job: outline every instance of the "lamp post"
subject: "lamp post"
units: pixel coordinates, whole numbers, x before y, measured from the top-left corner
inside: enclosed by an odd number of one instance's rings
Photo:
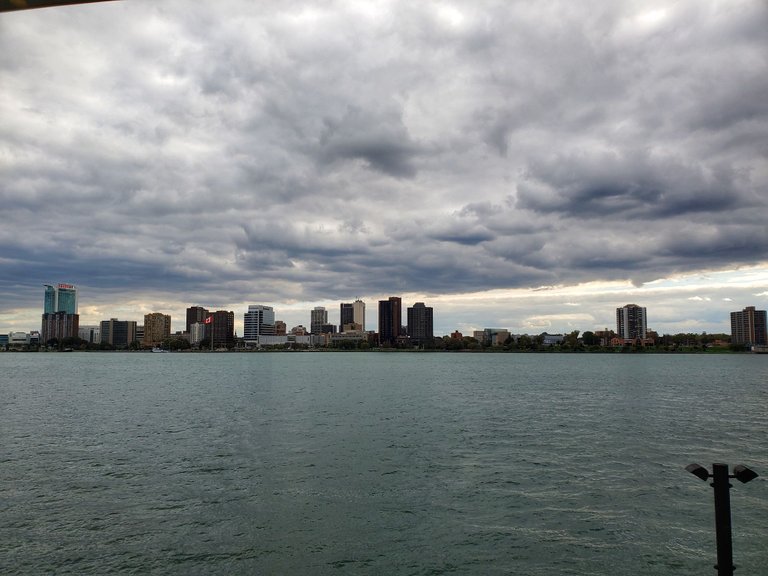
[[[731,519],[730,506],[730,478],[735,478],[744,484],[759,476],[755,472],[743,465],[734,466],[733,475],[729,474],[728,465],[721,463],[714,463],[710,474],[705,468],[695,463],[686,466],[686,470],[704,481],[710,478],[714,479],[711,484],[714,491],[717,561],[715,566],[718,576],[732,576],[736,567],[733,565]]]

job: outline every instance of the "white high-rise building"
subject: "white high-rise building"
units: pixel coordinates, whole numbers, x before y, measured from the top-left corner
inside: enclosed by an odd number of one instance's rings
[[[205,327],[206,325],[202,322],[196,322],[191,324],[189,334],[190,343],[194,345],[198,345],[201,341],[205,339]]]
[[[249,305],[248,310],[244,315],[244,340],[249,341],[258,341],[259,336],[275,335],[275,315],[274,310],[271,306],[255,305]]]
[[[365,304],[362,300],[358,299],[352,304],[353,310],[353,323],[361,325],[361,330],[365,331]]]

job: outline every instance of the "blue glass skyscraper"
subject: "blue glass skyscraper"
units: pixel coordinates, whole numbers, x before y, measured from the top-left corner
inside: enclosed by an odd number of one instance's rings
[[[51,285],[45,285],[44,308],[44,314],[51,314],[56,312],[57,298],[57,292],[55,287]]]
[[[44,306],[44,313],[51,314],[58,312],[64,312],[68,314],[77,314],[77,290],[74,285],[61,283],[56,286],[49,285],[45,285]]]

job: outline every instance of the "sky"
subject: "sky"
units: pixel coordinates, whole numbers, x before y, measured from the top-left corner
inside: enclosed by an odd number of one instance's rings
[[[309,325],[310,308],[326,305],[330,322],[338,322],[339,303],[361,298],[367,303],[367,329],[376,329],[376,301],[398,294],[406,308],[419,300],[434,308],[436,334],[495,327],[531,334],[615,328],[615,308],[631,302],[646,307],[649,327],[661,333],[730,331],[728,312],[749,306],[768,307],[768,8],[765,0],[411,2],[126,0],[0,14],[0,332],[40,330],[44,282],[78,285],[81,326],[114,317],[142,322],[145,312],[171,313],[174,331],[184,329],[184,308],[194,305],[234,311],[239,333],[248,304],[269,304],[288,326]]]

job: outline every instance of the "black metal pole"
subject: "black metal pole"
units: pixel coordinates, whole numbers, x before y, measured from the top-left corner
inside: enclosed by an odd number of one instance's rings
[[[728,464],[714,463],[712,475],[713,481],[711,485],[714,491],[717,556],[717,563],[715,567],[719,576],[732,576],[735,568],[733,565],[730,502],[730,489]]]

